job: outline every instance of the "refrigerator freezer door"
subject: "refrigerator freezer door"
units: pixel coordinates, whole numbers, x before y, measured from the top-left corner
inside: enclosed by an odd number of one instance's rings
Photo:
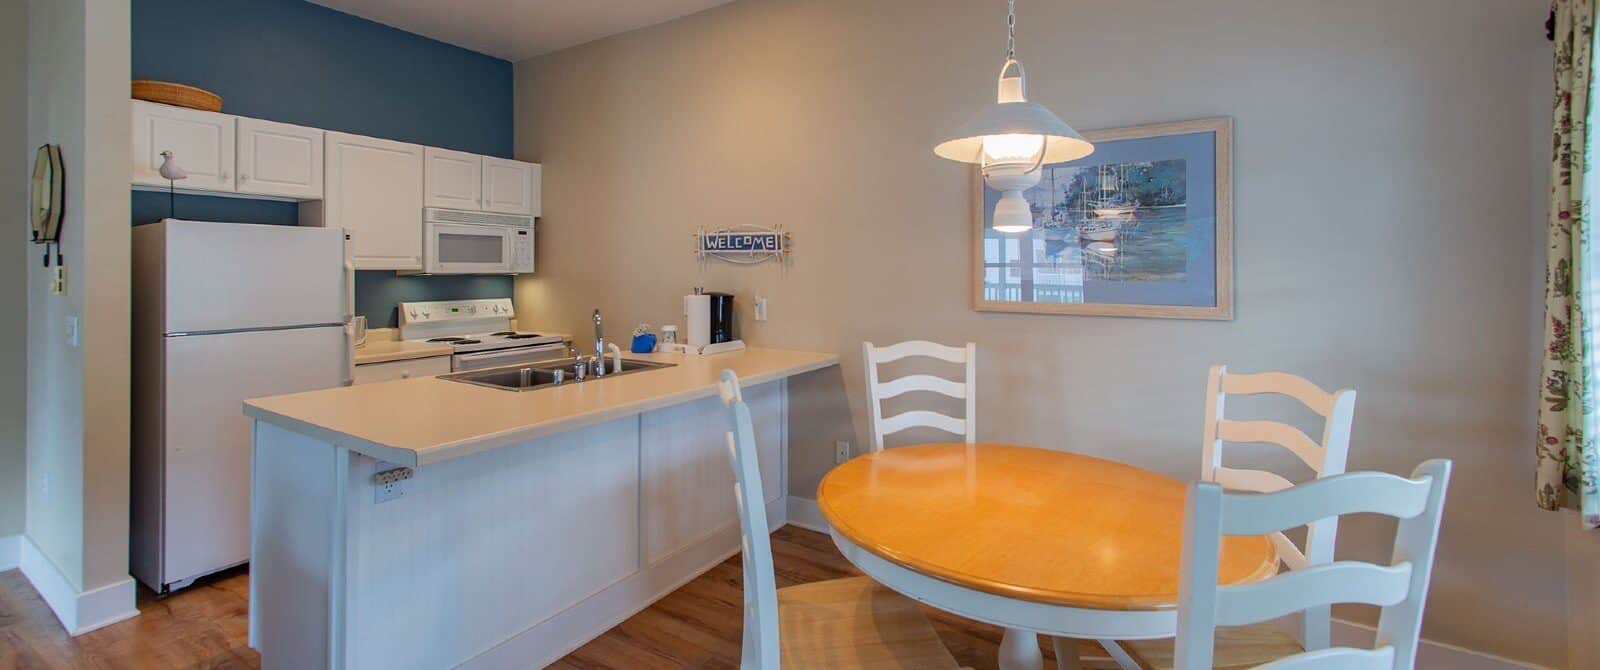
[[[244,399],[334,387],[344,383],[348,342],[343,326],[186,336],[165,338],[165,437],[163,582],[170,584],[247,561],[250,553],[250,504],[251,422],[242,412]]]
[[[191,333],[343,323],[346,319],[347,305],[343,234],[340,229],[166,220],[165,283],[166,333]]]

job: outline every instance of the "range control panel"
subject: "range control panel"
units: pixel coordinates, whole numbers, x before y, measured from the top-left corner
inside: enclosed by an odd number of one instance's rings
[[[461,335],[506,330],[514,316],[511,298],[506,298],[399,303],[399,323],[402,339],[418,339],[447,335]]]
[[[400,303],[400,324],[450,320],[462,320],[482,318],[499,318],[508,319],[513,317],[512,301],[507,298],[454,301],[414,302]]]

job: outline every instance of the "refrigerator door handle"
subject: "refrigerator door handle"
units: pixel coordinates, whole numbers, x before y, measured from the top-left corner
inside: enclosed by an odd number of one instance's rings
[[[344,321],[348,322],[353,321],[355,314],[355,269],[351,256],[351,234],[348,229],[344,229],[343,240],[344,300],[345,317]]]
[[[345,338],[344,348],[345,358],[345,365],[342,386],[350,386],[354,385],[355,367],[355,337],[354,330],[355,326],[353,322],[346,322],[343,327]]]
[[[349,229],[343,228],[343,275],[344,301],[345,365],[342,386],[350,386],[354,385],[355,369],[355,326],[354,322],[355,312],[355,270],[351,256],[351,233]]]

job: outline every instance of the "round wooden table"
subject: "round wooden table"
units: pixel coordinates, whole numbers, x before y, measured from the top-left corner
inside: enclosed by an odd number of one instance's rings
[[[818,504],[840,551],[867,575],[911,598],[964,617],[1005,627],[1000,662],[1002,669],[1043,667],[1035,634],[1081,639],[1114,640],[1169,638],[1176,635],[1176,609],[1186,484],[1176,479],[1109,460],[1038,448],[993,444],[930,444],[895,448],[853,459],[829,472],[819,487]],[[1218,580],[1225,585],[1259,581],[1276,574],[1278,557],[1270,541],[1265,536],[1224,539]],[[1058,655],[1067,651],[1075,664],[1075,643],[1056,644]]]

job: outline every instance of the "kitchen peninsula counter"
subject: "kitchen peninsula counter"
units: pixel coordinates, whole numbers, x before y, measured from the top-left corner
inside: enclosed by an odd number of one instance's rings
[[[837,355],[772,349],[751,349],[707,356],[662,353],[624,354],[625,358],[673,364],[668,367],[520,392],[490,388],[432,377],[335,388],[245,401],[245,413],[252,418],[339,443],[348,449],[393,463],[416,467],[665,406],[715,395],[721,369],[732,369],[745,385],[756,385],[838,364]]]
[[[755,432],[768,520],[774,529],[788,520],[789,377],[837,365],[834,354],[753,349],[703,357],[669,354],[623,356],[674,365],[519,392],[435,378],[403,379],[245,401],[245,412],[252,421],[250,645],[261,652],[263,669],[288,668],[542,668],[737,552],[741,541],[726,439],[728,416],[715,389],[723,368],[739,373]]]

